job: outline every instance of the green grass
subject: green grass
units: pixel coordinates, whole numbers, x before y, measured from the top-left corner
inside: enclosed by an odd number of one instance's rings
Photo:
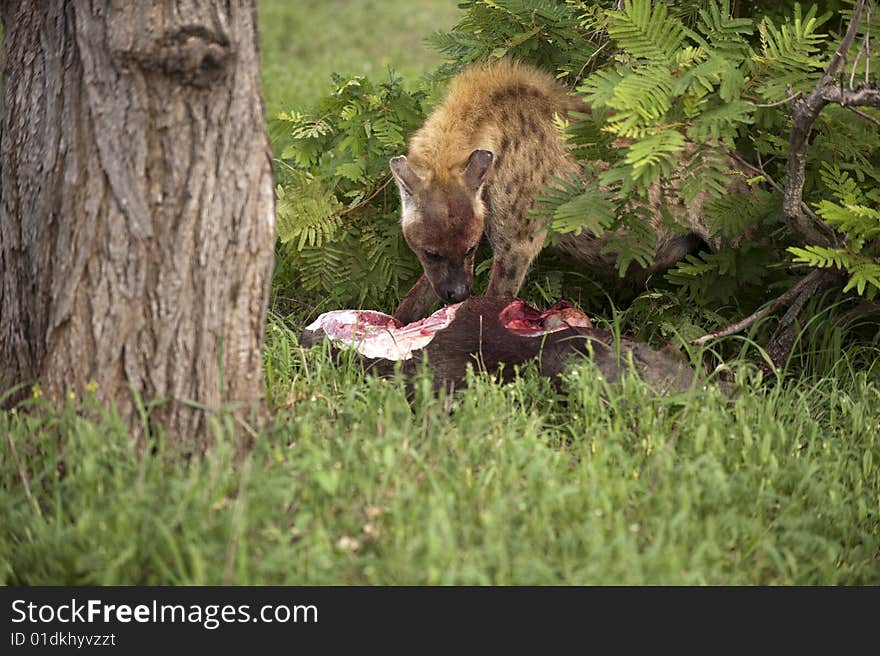
[[[441,62],[441,56],[424,45],[423,39],[433,32],[451,27],[457,15],[456,4],[451,0],[294,0],[258,0],[261,41],[263,84],[268,116],[292,109],[301,109],[329,90],[332,73],[382,77],[388,65],[412,80],[424,74]]]
[[[242,463],[234,463],[232,419],[220,415],[214,422],[218,444],[204,459],[187,462],[162,448],[139,462],[125,430],[110,418],[86,420],[99,412],[89,404],[57,414],[5,414],[0,419],[0,432],[12,435],[18,459],[4,449],[0,478],[8,494],[1,495],[0,582],[19,584],[543,584],[880,584],[880,389],[875,370],[830,378],[768,383],[743,370],[739,397],[729,401],[713,386],[677,396],[654,397],[635,379],[609,392],[587,363],[573,369],[559,394],[531,371],[507,387],[476,376],[468,390],[449,399],[432,395],[426,378],[419,379],[411,404],[400,381],[369,378],[351,363],[336,366],[321,349],[304,355],[280,320],[271,322],[266,357],[268,390],[281,409]],[[22,495],[19,466],[25,471],[39,512]]]
[[[876,326],[862,325],[859,346],[825,315],[815,314],[799,347],[798,375],[764,380],[745,361],[757,352],[746,340],[731,364],[739,382],[736,399],[725,399],[714,386],[671,397],[654,397],[636,379],[609,391],[586,363],[573,369],[558,392],[532,371],[506,387],[479,376],[452,398],[434,397],[422,378],[409,401],[402,381],[368,378],[354,362],[333,363],[324,351],[302,352],[294,338],[305,317],[270,319],[265,358],[266,387],[277,414],[255,439],[254,450],[238,460],[233,445],[238,427],[227,413],[211,419],[217,443],[203,459],[184,460],[154,435],[155,451],[139,459],[122,423],[87,398],[55,413],[36,401],[0,417],[0,584],[189,584],[526,583],[805,584],[880,584],[880,349]],[[330,72],[377,72],[387,59],[410,77],[428,71],[438,60],[420,46],[421,37],[455,19],[452,1],[312,2],[260,2],[265,91],[270,111],[307,104],[326,90]]]

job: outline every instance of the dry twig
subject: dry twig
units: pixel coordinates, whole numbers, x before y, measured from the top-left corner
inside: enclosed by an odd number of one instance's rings
[[[802,291],[810,287],[819,280],[823,272],[819,270],[814,270],[776,299],[752,314],[739,321],[724,328],[713,332],[691,341],[690,345],[699,346],[718,338],[735,334],[746,329],[761,319],[773,313],[781,307],[787,305],[798,297]]]

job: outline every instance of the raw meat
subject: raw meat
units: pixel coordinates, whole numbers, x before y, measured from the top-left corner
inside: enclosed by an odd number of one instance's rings
[[[426,347],[438,332],[450,326],[460,303],[441,308],[427,318],[403,326],[390,315],[368,310],[341,310],[328,312],[321,315],[305,329],[314,332],[321,331],[339,347],[356,349],[364,357],[391,360],[409,360],[413,353]],[[586,315],[566,301],[561,301],[543,313],[519,300],[515,300],[502,309],[498,316],[505,328],[513,334],[528,337],[541,336],[571,327],[591,328],[592,324]]]

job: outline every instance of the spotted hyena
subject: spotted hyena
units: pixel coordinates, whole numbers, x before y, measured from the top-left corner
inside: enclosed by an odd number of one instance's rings
[[[466,69],[452,81],[448,95],[411,139],[407,156],[395,157],[389,162],[402,199],[402,226],[404,237],[423,265],[424,274],[401,304],[394,316],[406,322],[421,318],[439,299],[446,303],[462,301],[471,294],[475,251],[484,234],[492,248],[494,256],[487,296],[516,296],[531,264],[543,247],[546,234],[545,220],[530,213],[542,186],[552,183],[552,177],[567,178],[580,170],[554,124],[554,116],[567,117],[570,112],[590,110],[548,74],[515,61],[500,60]],[[698,200],[680,211],[693,230],[688,234],[669,234],[657,210],[649,219],[658,234],[655,264],[645,274],[668,267],[692,250],[707,234],[700,221],[701,204]],[[615,254],[604,252],[608,237],[563,235],[555,249],[595,272],[614,272]]]

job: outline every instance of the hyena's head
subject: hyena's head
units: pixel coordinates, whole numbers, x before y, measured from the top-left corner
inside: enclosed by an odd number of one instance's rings
[[[421,262],[425,273],[436,292],[444,302],[451,303],[462,301],[470,295],[473,279],[474,255],[483,233],[485,209],[481,196],[482,188],[493,161],[493,154],[486,150],[474,150],[464,164],[440,175],[433,171],[418,169],[410,164],[404,156],[393,157],[390,162],[391,169],[398,186],[402,202],[402,227],[405,240]]]

